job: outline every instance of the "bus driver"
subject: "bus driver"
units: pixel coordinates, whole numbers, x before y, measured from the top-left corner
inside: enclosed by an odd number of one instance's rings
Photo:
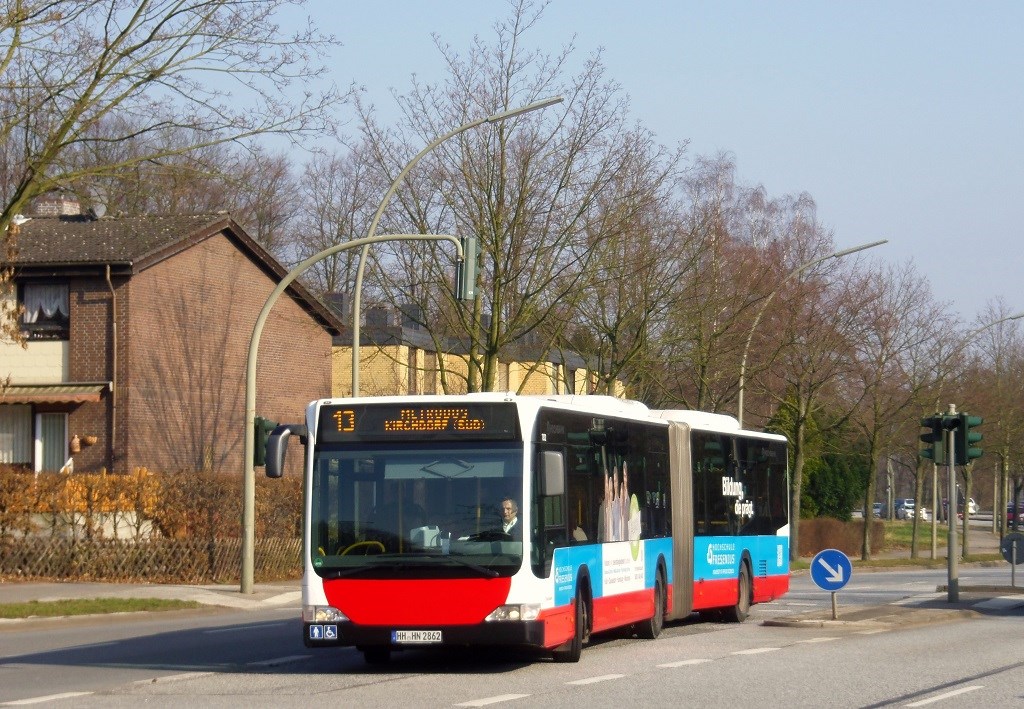
[[[518,519],[518,504],[512,499],[507,497],[502,500],[501,507],[502,531],[517,541],[522,541],[522,529]]]

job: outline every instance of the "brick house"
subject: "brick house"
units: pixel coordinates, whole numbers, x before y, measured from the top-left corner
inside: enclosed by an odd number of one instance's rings
[[[71,460],[74,471],[129,471],[140,465],[158,471],[208,470],[233,472],[242,470],[245,369],[250,336],[265,299],[288,271],[227,215],[93,217],[77,214],[76,206],[59,205],[46,216],[37,214],[17,225],[14,281],[27,348],[0,342],[0,462],[39,471],[61,469]],[[273,308],[260,341],[257,381],[257,413],[275,420],[299,420],[309,400],[331,395],[331,338],[339,333],[339,320],[296,281]]]

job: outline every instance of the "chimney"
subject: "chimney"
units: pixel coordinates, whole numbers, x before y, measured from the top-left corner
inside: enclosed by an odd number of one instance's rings
[[[324,298],[326,304],[330,310],[343,320],[347,320],[349,316],[349,306],[347,293],[335,291],[326,294]]]
[[[31,216],[45,217],[76,216],[81,215],[81,206],[79,200],[74,196],[64,192],[51,192],[40,196],[34,200],[31,206]]]
[[[373,306],[366,309],[365,324],[370,327],[387,327],[390,325],[388,308],[381,306]]]
[[[413,330],[420,330],[423,322],[424,315],[422,307],[414,303],[407,303],[400,307],[401,320],[401,324],[404,329]]]

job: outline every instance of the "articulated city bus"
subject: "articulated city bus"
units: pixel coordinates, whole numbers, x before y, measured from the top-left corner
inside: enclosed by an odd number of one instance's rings
[[[529,396],[483,393],[457,396],[415,396],[319,400],[308,406],[305,425],[278,425],[267,443],[267,476],[280,476],[289,437],[297,433],[306,444],[303,576],[303,638],[308,647],[356,646],[370,663],[386,662],[397,649],[456,645],[533,646],[561,661],[576,662],[591,634],[621,627],[643,638],[657,638],[665,621],[698,613],[735,622],[744,620],[751,604],[776,599],[789,589],[788,467],[786,441],[782,436],[741,430],[733,417],[689,411],[654,411],[639,403],[600,396]]]

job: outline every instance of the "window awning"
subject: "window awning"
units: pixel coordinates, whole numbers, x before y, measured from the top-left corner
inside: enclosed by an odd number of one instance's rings
[[[0,404],[50,404],[71,403],[75,404],[100,401],[104,391],[110,387],[110,382],[87,382],[83,383],[38,384],[15,384],[5,387],[0,386]]]

